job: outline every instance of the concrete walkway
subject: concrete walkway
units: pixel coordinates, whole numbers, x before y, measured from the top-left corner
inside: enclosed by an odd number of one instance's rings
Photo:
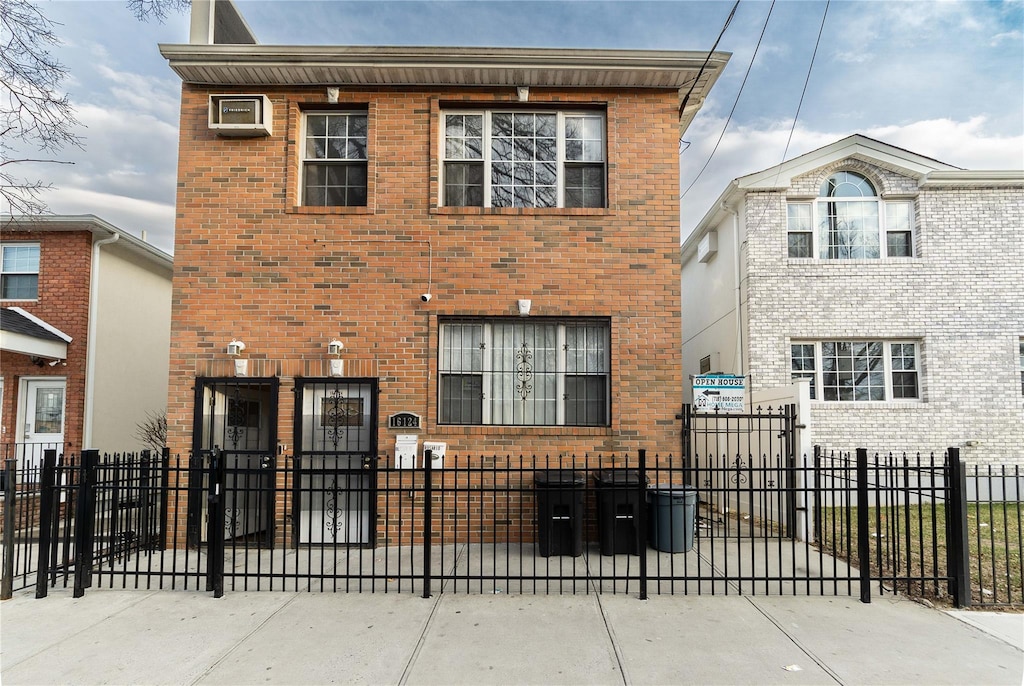
[[[890,595],[866,605],[847,597],[656,596],[642,602],[634,595],[485,595],[439,594],[427,600],[411,594],[229,593],[219,600],[203,592],[95,590],[76,600],[63,590],[38,601],[26,590],[0,605],[0,678],[5,686],[28,684],[898,684],[1020,684],[1024,678],[1024,615],[937,611]]]

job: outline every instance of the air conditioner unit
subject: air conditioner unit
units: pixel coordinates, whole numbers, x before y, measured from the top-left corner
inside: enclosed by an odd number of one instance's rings
[[[209,128],[221,136],[244,137],[268,136],[272,134],[272,104],[266,95],[211,95],[209,109]]]

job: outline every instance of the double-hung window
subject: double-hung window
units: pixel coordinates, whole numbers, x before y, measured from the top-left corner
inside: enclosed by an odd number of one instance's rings
[[[606,206],[606,142],[604,114],[594,112],[504,111],[444,112],[443,204],[447,206],[473,206],[497,208],[600,208]]]
[[[367,135],[368,117],[366,111],[344,112],[307,112],[304,117],[304,139],[302,163],[302,182],[303,204],[309,206],[367,206]]]
[[[440,424],[564,426],[609,426],[610,387],[609,326],[608,321],[583,319],[536,322],[517,319],[489,318],[480,320],[455,320],[443,322],[440,329],[439,390],[439,420]]]
[[[811,399],[851,402],[920,399],[920,360],[918,343],[911,341],[877,341],[839,341],[795,342],[791,344],[790,366],[792,379],[807,378],[811,380]]]
[[[853,172],[841,171],[831,176],[823,183],[817,200],[813,202],[791,202],[787,208],[788,256],[837,260],[913,256],[913,213],[912,202],[907,200],[881,200],[869,180]]]
[[[1020,370],[1021,390],[1022,395],[1024,395],[1024,338],[1022,338],[1019,343],[1019,360],[1020,358],[1019,366]]]
[[[36,244],[21,244],[15,243],[0,246],[2,254],[2,270],[0,270],[0,298],[14,300],[34,300],[38,298],[38,286],[40,255],[40,246]]]

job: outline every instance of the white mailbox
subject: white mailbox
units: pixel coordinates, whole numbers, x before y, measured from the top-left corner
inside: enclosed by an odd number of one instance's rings
[[[444,458],[446,450],[446,443],[442,442],[425,441],[423,446],[424,452],[424,467],[426,459],[426,451],[432,451],[432,456],[431,465],[432,469],[443,469],[444,463]]]
[[[418,435],[404,435],[400,434],[396,436],[395,453],[395,468],[400,469],[414,469],[416,465],[418,449]]]

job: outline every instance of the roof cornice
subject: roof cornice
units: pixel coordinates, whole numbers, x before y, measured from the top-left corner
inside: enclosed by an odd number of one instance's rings
[[[173,259],[171,255],[94,215],[39,215],[33,216],[21,215],[17,216],[0,215],[0,222],[6,237],[14,231],[90,231],[94,237],[107,238],[118,235],[120,244],[159,267],[168,270],[173,269]]]
[[[337,46],[160,44],[160,52],[184,82],[197,85],[249,87],[311,85],[353,87],[517,87],[657,89],[678,91],[680,101],[690,92],[682,123],[688,125],[728,62],[731,53],[715,52],[632,50],[467,47]]]
[[[965,187],[1019,187],[1024,186],[1024,170],[956,170],[954,171],[934,171],[925,175],[918,185],[922,188],[929,188],[954,186]]]

